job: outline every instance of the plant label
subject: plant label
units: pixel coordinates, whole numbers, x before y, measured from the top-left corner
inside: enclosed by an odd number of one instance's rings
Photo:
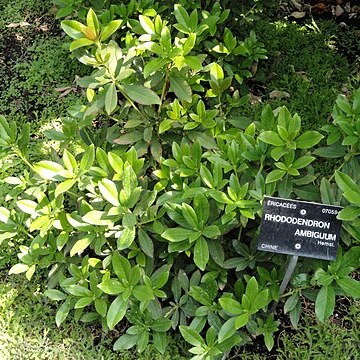
[[[336,218],[342,207],[317,203],[270,197],[264,197],[264,203],[261,227],[257,245],[258,250],[329,260],[335,260],[340,236],[341,221]]]

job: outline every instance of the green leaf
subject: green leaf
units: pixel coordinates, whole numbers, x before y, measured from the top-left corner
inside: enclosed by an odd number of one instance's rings
[[[350,221],[354,220],[360,216],[360,207],[356,207],[348,206],[340,211],[337,216],[337,219],[346,221]]]
[[[260,134],[258,138],[262,141],[262,142],[276,146],[282,146],[285,144],[284,142],[276,132],[272,131],[265,131],[261,133]]]
[[[251,302],[253,302],[257,296],[258,294],[258,283],[255,277],[254,276],[249,279],[246,287],[246,291],[245,293]]]
[[[22,212],[32,215],[36,213],[36,208],[38,205],[37,203],[31,200],[23,199],[18,201],[17,200],[16,204]]]
[[[359,141],[359,137],[355,135],[350,135],[352,136],[347,136],[343,139],[342,144],[343,145],[349,146],[354,145]]]
[[[106,27],[102,29],[100,39],[101,42],[103,42],[107,40],[121,25],[123,21],[121,20],[113,20],[109,22]]]
[[[196,40],[196,34],[194,33],[190,33],[183,46],[183,54],[184,56],[188,54],[193,48],[195,46]]]
[[[335,198],[333,189],[330,182],[325,178],[325,177],[321,179],[320,189],[321,199],[324,204],[334,204],[335,202]]]
[[[198,57],[194,56],[186,56],[184,57],[185,61],[186,65],[187,65],[192,69],[196,71],[200,71],[203,68],[201,60]]]
[[[133,294],[137,300],[142,301],[149,301],[155,299],[153,291],[148,285],[136,285],[133,290]]]
[[[324,136],[319,133],[320,132],[314,131],[308,131],[297,137],[295,141],[298,149],[306,149],[310,148],[319,143]]]
[[[167,346],[169,342],[169,337],[166,333],[160,332],[154,332],[153,335],[153,344],[156,350],[163,354],[165,353]]]
[[[176,76],[170,76],[170,87],[171,89],[175,94],[179,100],[184,101],[191,102],[192,100],[192,93],[191,88],[189,84],[186,80],[185,78]]]
[[[117,280],[115,279],[107,279],[105,280],[104,280],[99,284],[96,286],[100,289],[105,293],[111,295],[117,295],[121,293],[124,289],[123,285]]]
[[[24,182],[18,177],[8,176],[10,177],[7,177],[3,179],[5,183],[12,185],[20,185]]]
[[[133,241],[134,241],[136,232],[135,227],[130,228],[126,227],[122,230],[120,237],[117,240],[117,249],[119,250],[123,250],[129,248]]]
[[[193,230],[178,227],[176,228],[171,228],[164,231],[161,235],[163,238],[171,242],[178,242],[186,240],[188,240],[190,236],[196,234],[197,232]]]
[[[139,17],[139,21],[141,26],[147,34],[155,34],[155,28],[153,23],[150,18],[146,16],[140,15]]]
[[[326,286],[323,286],[320,290],[316,298],[315,305],[315,312],[318,319],[322,322],[323,322],[333,313],[335,305],[335,293],[333,287],[330,285]]]
[[[93,29],[97,37],[99,35],[100,29],[100,25],[98,20],[96,14],[92,8],[90,8],[87,14],[87,19],[86,17],[87,25],[90,29]]]
[[[73,20],[65,20],[61,22],[61,27],[67,35],[69,35],[71,38],[76,39],[83,38],[84,36],[83,31],[84,25],[77,21]]]
[[[13,142],[14,135],[16,136],[16,134],[13,134],[11,132],[9,124],[5,118],[4,116],[0,115],[0,135],[1,143],[3,146],[7,146]]]
[[[200,170],[200,175],[202,180],[206,186],[212,189],[216,186],[214,186],[214,181],[213,176],[211,172],[207,167],[202,164],[201,163]]]
[[[249,322],[250,318],[249,313],[246,312],[246,313],[240,315],[235,318],[235,328],[238,329],[244,326]]]
[[[189,15],[185,9],[179,4],[175,4],[174,7],[174,13],[175,17],[179,24],[186,28],[186,29],[191,28],[190,19]]]
[[[269,290],[267,289],[261,291],[257,294],[252,302],[251,309],[251,313],[254,313],[265,307],[269,302]]]
[[[154,158],[156,161],[160,163],[162,155],[162,146],[157,138],[153,138],[151,142],[150,149],[151,154]],[[160,130],[159,128],[159,132],[160,134]]]
[[[31,124],[27,123],[23,125],[22,126],[20,132],[18,136],[17,142],[18,146],[21,151],[21,152],[25,153],[27,152],[27,148],[29,144],[30,138],[30,125]],[[14,129],[14,136],[16,133],[16,129]]]
[[[263,109],[261,115],[261,122],[265,130],[269,130],[273,128],[274,122],[275,119],[274,114],[270,106],[270,105],[267,104]]]
[[[70,5],[59,9],[56,13],[56,19],[62,18],[67,16],[71,14],[73,11],[74,10],[72,6]]]
[[[188,326],[180,325],[179,328],[181,334],[184,339],[190,344],[194,346],[199,347],[203,346],[205,343],[203,339],[199,334],[199,333],[192,329]]]
[[[239,315],[244,312],[243,311],[243,310],[240,303],[238,301],[231,298],[225,297],[223,297],[219,299],[219,302],[222,308],[228,313],[234,315]]]
[[[345,253],[342,258],[341,263],[341,268],[352,268],[356,269],[359,267],[360,261],[360,247],[358,246],[354,246],[350,248],[350,250]]]
[[[266,347],[267,347],[268,351],[271,351],[274,345],[274,336],[272,332],[264,332],[264,334],[263,334]]]
[[[95,237],[95,234],[91,234],[91,235],[86,236],[75,243],[70,252],[70,257],[71,257],[78,253],[79,254],[80,254],[91,244]]]
[[[70,50],[71,52],[79,48],[92,45],[93,43],[94,45],[94,41],[90,39],[84,38],[79,38],[81,39],[77,39],[71,42],[70,46]]]
[[[141,249],[145,254],[151,258],[155,257],[154,256],[154,246],[153,242],[149,236],[143,229],[139,228],[138,230],[138,234],[139,244]]]
[[[298,324],[299,322],[302,309],[302,307],[301,302],[298,302],[293,310],[289,312],[290,319],[292,326],[296,329],[298,328]]]
[[[314,155],[317,155],[326,158],[341,158],[345,156],[346,154],[346,147],[341,145],[340,143],[337,143],[330,146],[317,148],[313,152]]]
[[[81,298],[75,303],[74,308],[75,309],[83,308],[87,306],[93,302],[93,298],[91,297],[85,297]]]
[[[116,186],[114,182],[108,179],[104,178],[98,182],[98,186],[101,194],[104,198],[106,200],[114,206],[120,206],[120,203],[118,197],[118,191]]]
[[[110,330],[113,330],[116,325],[122,320],[126,313],[128,302],[123,300],[122,296],[120,295],[115,298],[115,299],[111,304],[108,310],[107,317],[107,324]]]
[[[43,160],[35,164],[34,167],[35,172],[42,178],[46,180],[57,179],[55,178],[59,177],[60,172],[64,172],[65,170],[63,166],[59,164],[52,161]]]
[[[219,331],[218,336],[218,342],[220,343],[224,341],[229,338],[236,332],[235,323],[236,318],[230,318],[223,324]]]
[[[196,214],[198,219],[200,229],[201,228],[203,228],[208,220],[210,215],[210,206],[209,201],[204,194],[197,194],[194,199],[193,203],[196,210]],[[211,230],[212,231],[216,231],[216,229],[212,228],[207,231]]]
[[[341,94],[341,95],[338,96],[336,100],[336,105],[344,112],[348,115],[351,115],[352,113],[352,108],[349,102],[345,96]]]
[[[50,219],[49,215],[45,215],[38,217],[31,223],[30,228],[30,232],[35,230],[48,229],[46,230],[50,229],[53,223],[53,221],[54,220]]]
[[[113,269],[115,273],[119,279],[126,279],[128,280],[130,276],[131,268],[130,262],[123,256],[121,255],[116,251],[113,254],[112,259],[112,263]]]
[[[191,286],[189,293],[189,295],[201,304],[208,307],[211,307],[213,302],[213,298],[211,298],[207,290],[207,289],[204,288],[199,286]],[[208,289],[209,291],[211,290],[209,289]]]
[[[313,161],[315,160],[315,157],[311,156],[303,156],[294,161],[291,167],[295,169],[301,169],[307,166]]]
[[[25,272],[29,269],[29,265],[24,264],[20,263],[13,265],[9,271],[9,275],[14,274],[19,274]]]
[[[204,271],[209,260],[209,250],[208,245],[206,240],[201,236],[196,242],[194,248],[194,262],[200,269]]]
[[[299,297],[297,292],[295,292],[288,298],[284,305],[284,312],[285,314],[294,310],[299,301]]]
[[[110,152],[108,154],[108,160],[111,166],[117,174],[122,175],[123,171],[123,161],[121,158],[121,157],[114,153]]]
[[[55,198],[56,198],[61,194],[66,192],[72,188],[76,182],[76,180],[74,179],[68,179],[58,184],[55,190],[55,194],[54,192]]]
[[[44,295],[51,299],[52,300],[57,301],[61,300],[65,300],[67,297],[67,295],[60,291],[55,289],[49,289],[44,292]]]
[[[190,226],[194,229],[198,229],[199,225],[198,223],[198,219],[196,213],[193,208],[189,205],[185,203],[182,206],[182,214],[184,218]]]
[[[113,350],[117,351],[120,350],[127,350],[135,346],[138,341],[139,337],[139,335],[137,334],[135,335],[125,334],[118,338],[117,340],[114,344],[113,346]]]
[[[68,293],[77,297],[87,297],[92,295],[91,291],[85,287],[80,285],[76,285],[72,284],[73,285],[66,285],[68,286],[62,285],[62,286]]]
[[[360,189],[358,185],[354,182],[350,176],[346,174],[339,171],[335,171],[335,180],[339,188],[344,192],[350,192],[348,191],[356,192],[360,193]]]
[[[161,104],[161,101],[158,95],[152,90],[143,86],[139,85],[122,85],[122,89],[127,96],[132,100],[140,104],[145,105]]]
[[[221,235],[221,233],[219,227],[216,225],[211,225],[206,227],[205,227],[203,231],[202,230],[202,235],[208,238],[213,239]]]
[[[109,219],[106,217],[106,213],[102,211],[94,210],[92,210],[90,211],[82,217],[82,220],[87,223],[93,225],[105,226],[109,226],[113,224],[113,222]]]
[[[139,339],[137,343],[137,350],[139,353],[144,351],[149,342],[149,331],[145,330],[143,330],[140,334]]]
[[[113,140],[114,143],[122,145],[131,145],[143,139],[143,131],[138,131],[137,130],[127,133],[124,134],[117,138]]]
[[[80,164],[80,169],[84,172],[89,170],[92,166],[94,162],[95,158],[95,148],[93,144],[89,145],[86,150],[83,154]]]
[[[162,58],[156,58],[146,63],[145,68],[144,66],[143,74],[145,79],[147,78],[152,74],[159,70],[160,68],[166,64],[166,60]]]
[[[165,332],[169,330],[171,328],[172,322],[170,319],[163,317],[159,318],[157,318],[150,326],[151,329],[156,332]]]
[[[211,197],[219,203],[224,204],[232,204],[233,202],[233,201],[229,199],[225,193],[220,191],[214,190],[209,190],[208,193]]]
[[[219,64],[215,63],[213,63],[210,68],[210,76],[211,80],[218,83],[220,81],[224,79],[224,73],[222,68]]]
[[[360,190],[359,192],[353,191],[346,191],[343,195],[349,202],[358,206],[360,206]]]
[[[110,83],[110,84],[106,92],[105,99],[105,109],[108,115],[112,115],[111,114],[115,109],[117,105],[118,101],[118,99],[116,87],[114,83]]]
[[[286,173],[286,171],[277,169],[272,171],[267,175],[265,182],[267,184],[277,181],[283,178]]]
[[[194,142],[199,142],[199,143],[203,148],[208,149],[218,149],[218,147],[214,137],[210,136],[207,133],[195,131],[188,134],[190,139]]]
[[[96,300],[95,298],[95,308],[98,314],[99,314],[103,317],[105,317],[107,312],[107,305],[106,301],[101,298],[97,298]]]
[[[296,137],[300,130],[301,126],[301,119],[298,114],[295,114],[289,122],[288,127],[289,140],[293,141],[295,137]]]
[[[9,210],[3,207],[0,207],[0,221],[6,224],[14,224],[10,219],[11,214]]]
[[[67,300],[61,305],[56,314],[55,321],[56,319],[56,325],[59,327],[65,320],[66,319],[71,308],[70,301]]]
[[[355,113],[360,111],[360,87],[354,92],[353,97],[353,110]]]
[[[75,158],[66,148],[63,153],[63,160],[65,168],[73,173],[76,172],[77,168],[77,163]]]
[[[354,279],[347,276],[342,278],[336,279],[336,281],[341,288],[342,288],[346,295],[355,299],[359,299],[360,297],[360,281],[358,281]]]

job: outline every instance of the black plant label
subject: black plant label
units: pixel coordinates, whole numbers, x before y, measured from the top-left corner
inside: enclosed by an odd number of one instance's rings
[[[336,218],[342,207],[317,203],[270,197],[265,196],[264,199],[263,212],[260,233],[257,244],[257,249],[264,251],[328,260],[335,260],[340,236],[341,221]]]

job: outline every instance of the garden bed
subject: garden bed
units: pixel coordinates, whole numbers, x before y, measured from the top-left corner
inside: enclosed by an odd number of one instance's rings
[[[343,255],[338,262],[343,272],[339,280],[334,263],[303,259],[295,272],[299,279],[290,285],[288,295],[281,300],[274,318],[266,310],[276,296],[286,256],[256,252],[254,246],[260,220],[260,199],[264,193],[343,205],[354,211],[358,205],[355,194],[358,180],[356,144],[337,146],[349,162],[343,165],[342,156],[326,156],[333,146],[326,134],[334,134],[333,120],[348,116],[348,106],[355,108],[360,80],[358,2],[288,2],[277,5],[260,4],[237,9],[226,30],[219,19],[225,16],[222,8],[214,15],[219,32],[200,29],[186,30],[187,20],[181,9],[173,16],[160,7],[157,11],[180,29],[179,52],[166,58],[154,44],[156,26],[163,26],[161,46],[168,46],[166,23],[155,19],[150,9],[131,30],[133,38],[123,42],[126,33],[114,19],[101,18],[102,30],[97,30],[96,15],[72,9],[62,27],[74,39],[66,38],[53,14],[60,9],[24,2],[4,4],[0,24],[1,71],[0,112],[17,125],[14,147],[18,159],[4,146],[1,200],[8,221],[21,224],[17,237],[4,237],[0,246],[0,264],[4,272],[34,274],[37,287],[6,277],[1,285],[0,307],[5,334],[0,339],[0,353],[3,359],[38,358],[89,359],[98,354],[105,359],[117,358],[113,344],[125,359],[189,358],[189,343],[204,356],[213,348],[212,359],[229,350],[229,358],[260,359],[349,358],[358,352],[358,301],[351,299],[350,285],[358,279],[356,253],[359,241],[354,217],[344,212]],[[78,25],[67,21],[72,17],[84,24],[86,13],[89,28],[93,27],[105,45],[112,37],[127,46],[143,41],[131,66],[123,69],[128,75],[121,76],[118,69],[102,83],[105,72],[90,76],[91,67],[100,68],[104,65],[84,56],[78,65],[79,49],[99,46],[86,31],[82,36]],[[300,121],[295,113],[302,117],[301,131],[308,140],[301,142],[300,128],[290,141],[296,142],[296,158],[313,165],[291,168],[295,154],[278,135],[276,125],[282,121],[288,132],[294,122]],[[49,217],[47,226],[35,224],[45,200],[59,219],[63,216],[72,218],[68,227],[54,226]],[[57,263],[62,268],[60,277],[46,278],[49,266]],[[123,277],[134,282],[128,300],[117,289],[126,286]],[[201,42],[186,42],[192,31],[207,34]],[[27,302],[36,312],[27,319],[19,304]],[[15,257],[20,244],[22,253],[32,253],[21,262]],[[321,292],[326,292],[328,308],[319,306]],[[59,338],[54,321],[55,315],[57,325],[63,328],[67,339]],[[36,326],[27,341],[26,334],[38,318],[44,326]],[[26,181],[21,179],[26,170],[38,174]],[[330,283],[321,278],[319,269],[332,278]],[[296,182],[299,170],[308,183]],[[37,195],[33,187],[41,189],[47,198]],[[119,214],[114,227],[108,218]],[[240,49],[231,48],[235,35]],[[2,119],[4,137],[10,132]],[[270,151],[255,159],[265,146]],[[128,349],[132,343],[142,355]],[[181,201],[175,193],[186,190]],[[59,180],[57,173],[72,173]],[[84,348],[77,343],[77,337],[83,338]],[[28,220],[19,219],[19,208]],[[61,303],[50,303],[44,294]],[[116,31],[123,31],[123,37],[116,38]],[[113,51],[123,55],[113,42]],[[247,306],[243,296],[253,299]],[[229,328],[232,317],[237,326]],[[100,258],[106,271],[99,269]],[[207,53],[196,58],[197,51]],[[92,145],[99,148],[94,156]],[[10,231],[3,225],[2,234]],[[75,50],[71,58],[68,47]],[[90,326],[79,324],[94,321]],[[122,321],[117,315],[124,312]]]

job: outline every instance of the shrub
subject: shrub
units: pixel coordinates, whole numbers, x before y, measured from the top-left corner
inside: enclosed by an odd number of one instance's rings
[[[37,269],[49,269],[47,297],[61,303],[56,315],[56,322],[59,327],[72,312],[76,320],[100,322],[105,330],[113,330],[124,317],[132,326],[113,344],[116,350],[136,347],[141,353],[150,341],[161,354],[166,350],[171,328],[178,329],[189,344],[195,359],[219,358],[226,351],[251,341],[250,336],[263,335],[267,349],[272,349],[279,322],[267,310],[270,302],[279,300],[282,256],[255,252],[262,201],[264,194],[315,200],[323,199],[331,183],[325,179],[319,192],[312,163],[315,159],[311,150],[324,137],[317,131],[301,132],[301,118],[284,107],[273,110],[265,105],[260,118],[250,122],[239,115],[248,98],[239,96],[236,84],[251,76],[251,66],[266,55],[254,32],[245,41],[238,41],[229,28],[223,27],[230,12],[216,3],[210,11],[187,11],[182,5],[175,5],[173,14],[177,22],[172,27],[168,25],[171,14],[164,10],[161,17],[154,8],[132,8],[132,3],[119,7],[128,10],[128,16],[116,21],[111,9],[98,16],[90,8],[84,24],[74,20],[63,20],[62,27],[73,39],[69,48],[81,62],[96,68],[92,74],[78,80],[79,85],[86,89],[87,103],[73,105],[69,110],[71,117],[64,119],[61,130],[48,130],[45,135],[60,142],[61,156],[54,151],[51,158],[32,164],[26,155],[30,129],[26,126],[18,133],[15,124],[0,118],[1,146],[4,156],[19,156],[29,168],[22,176],[5,178],[15,188],[6,196],[10,206],[0,208],[0,229],[3,239],[15,238],[28,239],[20,248],[20,262],[11,268],[10,273],[24,273],[29,280]],[[285,303],[285,312],[289,312],[292,323],[296,326],[301,310],[300,295],[314,300],[318,318],[323,321],[332,314],[336,293],[359,297],[359,283],[350,276],[359,263],[359,247],[353,247],[324,269],[321,262],[303,263],[303,273],[298,274]],[[70,151],[68,145],[75,142],[78,146],[76,151]],[[223,38],[219,40],[215,33],[223,33]],[[354,185],[344,177],[347,186]]]

